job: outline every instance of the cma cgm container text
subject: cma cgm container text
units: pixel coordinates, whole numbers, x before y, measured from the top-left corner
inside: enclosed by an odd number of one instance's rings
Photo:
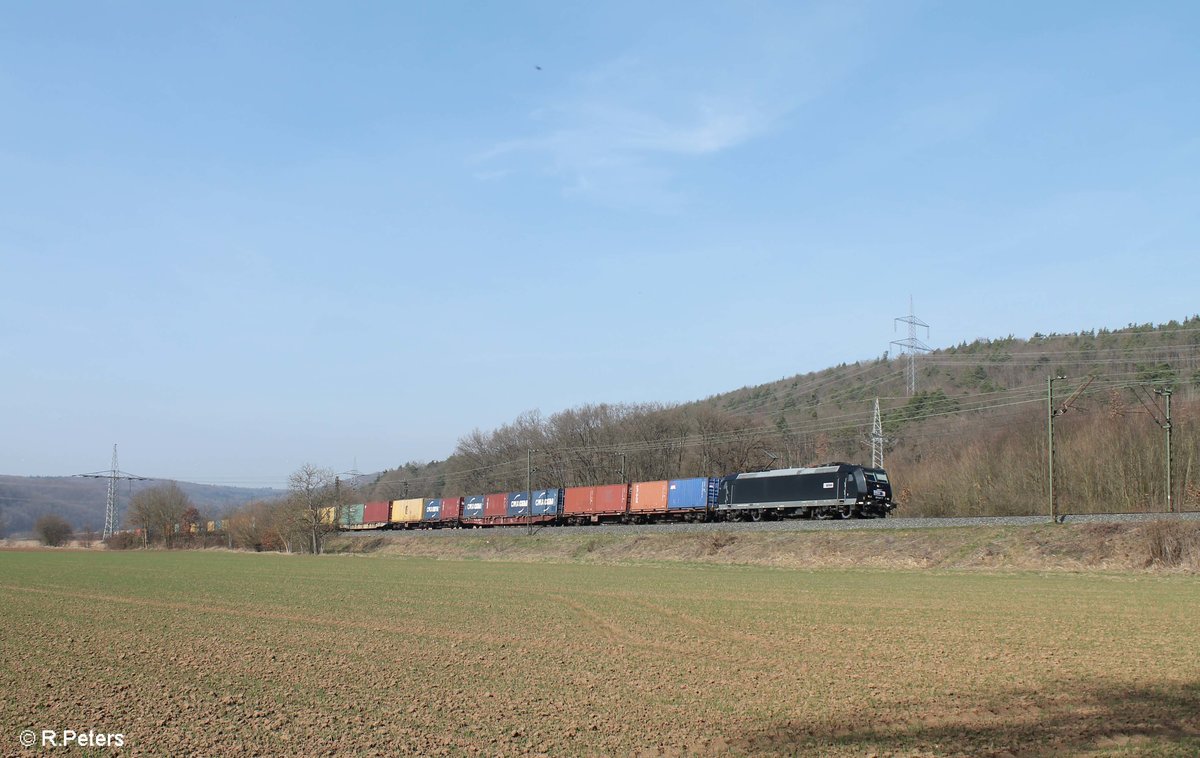
[[[533,514],[536,516],[544,516],[559,515],[562,510],[562,489],[553,488],[534,491],[533,496]]]
[[[530,515],[529,506],[530,499],[528,492],[513,492],[506,495],[506,501],[505,516],[512,517],[521,517]]]
[[[533,492],[532,516],[555,516],[560,513],[561,491],[557,489],[546,489]],[[530,515],[530,498],[528,492],[516,492],[507,494],[506,505],[506,516],[511,517],[524,517]]]
[[[441,499],[427,499],[424,503],[422,521],[440,521],[441,517],[442,503]]]
[[[463,503],[462,518],[469,519],[483,518],[486,499],[484,495],[465,497]]]

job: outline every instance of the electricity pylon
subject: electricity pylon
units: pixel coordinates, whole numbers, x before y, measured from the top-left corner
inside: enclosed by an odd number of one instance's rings
[[[872,468],[882,468],[884,464],[884,438],[882,430],[880,407],[878,397],[874,402],[874,409],[871,438],[872,460]]]
[[[102,538],[106,539],[112,536],[119,522],[118,513],[118,481],[122,480],[133,481],[144,481],[150,478],[132,475],[119,470],[118,466],[117,445],[113,444],[113,449],[111,469],[107,471],[75,475],[86,478],[105,478],[109,480],[108,487],[105,522]]]
[[[902,354],[908,354],[908,393],[910,397],[916,393],[916,352],[928,352],[932,349],[917,338],[917,326],[926,328],[928,337],[929,331],[929,325],[916,317],[913,310],[913,302],[910,294],[910,309],[907,317],[899,317],[894,319],[894,329],[896,322],[902,322],[908,324],[908,337],[903,340],[892,341],[888,344],[896,345],[902,348]]]

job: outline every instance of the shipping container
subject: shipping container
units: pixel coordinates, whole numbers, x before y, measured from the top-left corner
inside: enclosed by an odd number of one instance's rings
[[[390,516],[390,503],[387,501],[374,501],[364,504],[364,514],[363,519],[364,523],[388,523]]]
[[[533,492],[533,514],[536,516],[558,516],[562,511],[562,490],[558,489],[544,489]]]
[[[223,531],[226,520],[219,519],[215,521],[215,531]],[[332,517],[331,519],[329,523],[332,523]]]
[[[462,509],[462,518],[467,519],[475,519],[482,518],[484,514],[485,497],[481,495],[479,496],[471,496],[464,498]]]
[[[630,488],[628,484],[598,486],[596,489],[593,505],[598,513],[625,513],[628,509]]]
[[[407,524],[419,522],[421,519],[424,502],[422,498],[408,498],[410,499],[395,500],[391,501],[390,521],[394,523]]]
[[[562,512],[566,515],[602,515],[624,514],[628,511],[629,493],[629,486],[625,484],[568,488],[564,491]]]
[[[216,531],[216,522],[211,520],[207,522],[207,532],[211,533]]]
[[[483,516],[488,517],[500,518],[507,516],[507,493],[496,493],[486,495]]]
[[[632,484],[629,505],[629,512],[634,513],[665,512],[667,508],[668,496],[668,480],[648,482],[640,482]]]
[[[440,520],[442,507],[440,499],[427,499],[424,504],[424,508],[422,516],[422,521],[436,521]]]
[[[341,506],[341,516],[340,525],[344,527],[354,527],[361,526],[363,522],[364,510],[364,504],[353,504]]]
[[[530,515],[529,506],[530,500],[528,492],[514,492],[506,494],[505,516],[510,517],[525,517]]]
[[[336,518],[336,508],[332,507],[323,507],[319,509],[318,516],[321,524],[331,525],[335,524]]]
[[[673,510],[697,509],[702,510],[716,505],[719,479],[708,477],[670,480],[668,496],[668,509]]]
[[[564,500],[563,513],[569,515],[578,515],[590,513],[592,509],[595,487],[586,486],[584,487],[574,487],[566,488],[564,492]]]
[[[441,505],[440,519],[444,522],[458,520],[462,511],[463,502],[463,498],[442,498]]]

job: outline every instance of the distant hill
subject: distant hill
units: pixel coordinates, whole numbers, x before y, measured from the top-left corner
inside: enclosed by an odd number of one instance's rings
[[[95,529],[98,533],[104,526],[108,480],[71,477],[27,477],[0,475],[0,536],[30,533],[37,518],[48,513],[60,515],[78,530]],[[282,491],[265,488],[254,489],[178,482],[179,486],[187,493],[202,514],[208,517],[217,517],[245,503],[284,495]],[[120,516],[124,516],[131,494],[162,483],[154,481],[122,482],[119,494]]]

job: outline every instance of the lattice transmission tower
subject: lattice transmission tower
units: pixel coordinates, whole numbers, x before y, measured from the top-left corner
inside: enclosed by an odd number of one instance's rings
[[[113,444],[111,469],[107,471],[75,475],[86,478],[108,478],[108,486],[105,521],[102,538],[106,539],[112,536],[119,523],[119,511],[118,499],[119,495],[118,482],[122,480],[131,481],[144,481],[150,478],[132,475],[119,470],[118,464],[117,445]]]
[[[902,355],[908,355],[908,394],[912,397],[916,392],[916,356],[918,352],[928,352],[932,349],[917,338],[917,327],[924,327],[929,335],[929,325],[914,315],[912,296],[910,294],[910,307],[908,316],[894,318],[894,329],[898,321],[908,325],[908,337],[903,340],[895,340],[890,342],[891,345],[896,345],[902,348]]]
[[[872,461],[872,468],[882,468],[884,464],[884,438],[882,428],[880,407],[878,397],[874,402],[874,407],[871,437]]]

